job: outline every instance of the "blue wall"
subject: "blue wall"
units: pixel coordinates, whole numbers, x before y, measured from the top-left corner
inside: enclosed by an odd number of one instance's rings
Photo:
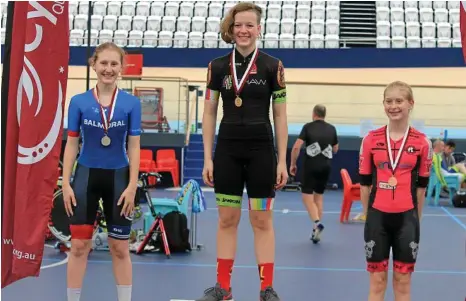
[[[461,48],[419,48],[397,49],[357,48],[351,49],[263,49],[268,53],[281,59],[286,68],[393,68],[444,67],[460,67],[465,66]],[[212,59],[229,53],[231,49],[198,49],[176,48],[143,48],[139,50],[144,54],[144,67],[178,67],[205,68]],[[87,52],[86,47],[75,46],[70,48],[70,65],[87,65]],[[3,62],[3,54],[4,46],[1,50]]]

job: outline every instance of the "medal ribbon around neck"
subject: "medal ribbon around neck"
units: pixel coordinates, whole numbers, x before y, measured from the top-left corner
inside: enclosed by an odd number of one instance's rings
[[[97,85],[93,91],[93,93],[95,98],[99,104],[100,108],[100,113],[105,134],[107,137],[110,123],[110,121],[113,117],[114,111],[116,104],[118,92],[118,88],[115,88],[115,89],[112,96],[112,100],[110,105],[110,109],[108,110],[107,115],[105,114],[104,109],[104,108],[101,103],[98,94],[98,90]]]
[[[233,50],[230,61],[230,65],[231,73],[233,78],[232,83],[233,81],[233,87],[235,91],[237,97],[239,97],[239,95],[244,87],[246,81],[250,74],[252,67],[255,63],[257,59],[258,55],[259,52],[257,46],[254,51],[253,55],[243,76],[241,80],[238,83],[238,79],[236,71],[236,55],[235,51],[236,49]]]
[[[410,129],[410,126],[408,126],[404,134],[401,145],[400,147],[396,158],[394,162],[393,157],[393,155],[391,145],[389,129],[389,125],[386,128],[386,136],[387,148],[390,161],[390,164],[392,169],[392,173],[394,174],[400,160],[405,144],[407,140]]]

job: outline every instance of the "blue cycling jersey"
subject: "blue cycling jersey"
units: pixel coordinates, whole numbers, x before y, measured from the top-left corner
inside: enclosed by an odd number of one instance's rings
[[[141,134],[141,105],[139,99],[132,95],[118,89],[115,97],[113,113],[109,121],[108,136],[111,140],[110,145],[104,146],[101,141],[105,135],[100,106],[92,90],[79,94],[71,98],[68,110],[68,136],[75,137],[82,136],[82,145],[80,154],[78,159],[78,163],[90,168],[113,169],[119,169],[129,165],[129,159],[127,155],[126,144],[128,135],[136,136]],[[111,106],[104,108],[104,114],[110,115],[108,111],[111,110]]]

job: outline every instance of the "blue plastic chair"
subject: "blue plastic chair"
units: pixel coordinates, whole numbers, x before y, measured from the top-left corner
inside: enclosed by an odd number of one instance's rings
[[[427,194],[426,199],[428,204],[430,204],[432,200],[432,195],[435,190],[435,194],[433,200],[433,205],[438,207],[440,197],[440,193],[442,189],[442,185],[435,172],[432,167],[430,174],[429,182],[427,190]],[[460,184],[457,176],[444,175],[445,182],[446,182],[449,193],[450,202],[452,203],[455,192],[460,189]]]

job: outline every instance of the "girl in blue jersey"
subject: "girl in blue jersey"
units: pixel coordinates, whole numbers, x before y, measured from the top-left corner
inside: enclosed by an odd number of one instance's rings
[[[91,247],[98,202],[102,199],[108,231],[108,241],[112,256],[114,274],[117,285],[118,301],[130,301],[132,286],[132,266],[129,254],[129,237],[131,228],[138,177],[140,150],[141,116],[141,106],[138,98],[118,89],[116,82],[124,62],[124,51],[113,43],[105,43],[97,47],[89,62],[97,76],[97,84],[93,89],[72,97],[68,110],[68,136],[63,159],[63,194],[66,212],[70,218],[71,248],[69,256],[67,276],[68,287],[67,291],[68,301],[79,301],[89,252]],[[72,184],[70,179],[78,151],[79,137],[82,137],[82,145]]]

